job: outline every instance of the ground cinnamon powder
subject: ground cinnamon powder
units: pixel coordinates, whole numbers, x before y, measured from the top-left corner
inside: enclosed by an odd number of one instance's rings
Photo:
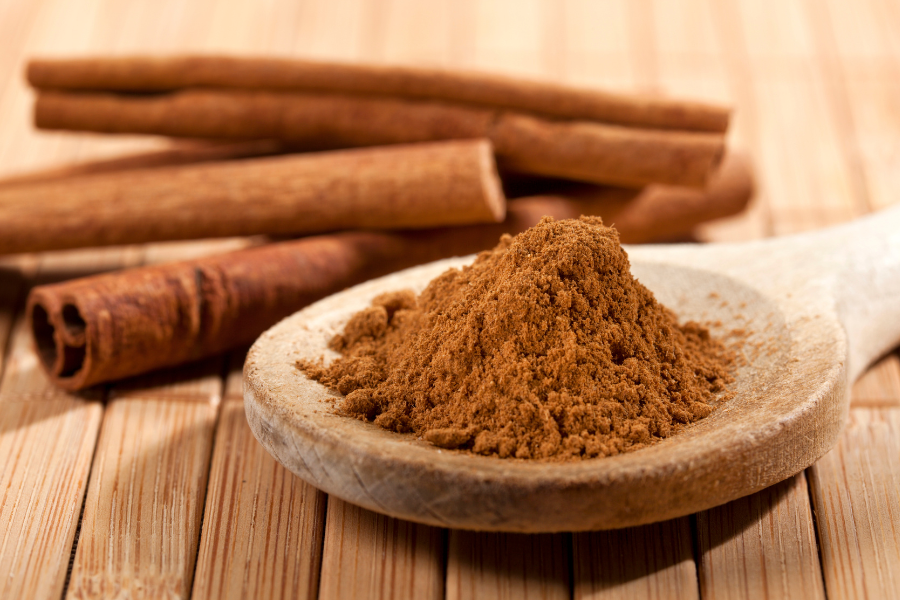
[[[539,225],[515,237],[504,236],[496,248],[481,254],[471,266],[449,270],[431,282],[418,298],[409,290],[381,295],[366,309],[354,315],[330,346],[343,355],[326,367],[308,362],[297,363],[305,373],[344,395],[337,412],[364,419],[392,431],[416,433],[436,446],[501,457],[562,460],[607,456],[637,449],[675,433],[680,427],[709,415],[719,394],[731,380],[728,370],[734,355],[696,322],[679,325],[674,314],[657,302],[650,291],[632,277],[626,252],[621,248],[616,231],[595,217],[558,221],[545,217]]]

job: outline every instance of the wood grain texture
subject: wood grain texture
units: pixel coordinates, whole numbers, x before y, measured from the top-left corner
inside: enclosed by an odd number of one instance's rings
[[[244,415],[240,373],[244,355],[238,352],[226,383],[225,398],[216,432],[202,531],[192,593],[193,599],[244,598],[317,598],[320,570],[326,499],[325,495],[296,477],[275,461],[258,443],[249,429]]]
[[[571,536],[567,534],[541,534],[537,535],[493,533],[449,530],[446,582],[446,600],[472,600],[484,598],[494,598],[507,600],[522,599],[564,600],[571,597],[569,566],[571,558]]]
[[[887,598],[895,596],[900,587],[900,489],[900,467],[896,458],[900,452],[900,411],[893,409],[870,409],[858,408],[850,412],[850,419],[838,446],[809,469],[811,494],[817,518],[826,591],[831,598]]]
[[[439,599],[443,597],[444,581],[444,534],[440,529],[387,517],[361,508],[330,496],[328,500],[321,573],[319,598],[331,600],[403,599],[412,600]]]
[[[825,599],[812,514],[805,475],[802,473],[767,489],[697,515],[697,532],[700,553],[699,578],[702,598],[713,599],[769,598]]]
[[[81,508],[102,411],[101,403],[70,397],[61,397],[39,401],[5,396],[0,403],[0,454],[3,458],[0,471],[0,598],[61,598],[72,545]]]
[[[749,75],[742,36],[733,31],[741,26],[740,20],[733,15],[733,2],[708,2],[704,0],[654,0],[645,19],[657,53],[650,65],[656,64],[656,80],[651,83],[672,95],[697,94],[731,104],[734,108],[729,129],[729,148],[746,148],[757,163],[760,155],[755,102],[754,79]],[[763,237],[767,230],[768,188],[759,185],[755,191],[754,201],[748,209],[733,218],[715,221],[700,226],[697,231],[699,239],[706,241],[737,241]],[[755,163],[756,170],[760,171],[761,165]]]
[[[214,408],[221,402],[223,395],[222,377],[227,363],[225,357],[217,356],[184,365],[176,368],[160,370],[152,373],[118,381],[109,388],[108,395],[110,400],[150,398],[163,401],[175,400],[192,401],[208,404]]]
[[[690,521],[687,517],[644,526],[611,531],[574,534],[574,599],[579,600],[626,600],[630,598],[670,599],[686,599],[699,598],[696,568],[693,553]]]
[[[317,598],[326,495],[296,477],[275,461],[256,441],[246,424],[242,399],[225,400],[220,418],[211,468],[204,521],[194,581],[192,598]]]
[[[25,321],[21,314],[13,328],[0,389],[0,455],[5,459],[0,465],[0,582],[0,598],[58,598],[62,595],[73,542],[81,511],[103,409],[101,402],[103,389],[80,396],[69,395],[53,387],[35,359]],[[110,267],[123,257],[120,250],[117,255],[84,253],[41,260],[39,277],[51,277],[61,273]]]
[[[851,408],[900,408],[900,357],[896,352],[888,355],[874,365],[858,380],[854,383],[851,393]]]
[[[221,361],[207,361],[204,375],[197,382],[191,373],[181,381],[163,381],[159,389],[153,389],[156,382],[150,375],[138,386],[107,404],[85,504],[84,516],[66,597],[71,599],[126,596],[130,598],[187,598],[190,592],[199,538],[213,432],[221,391]],[[194,393],[177,393],[185,388]]]
[[[813,66],[820,76],[825,88],[824,100],[828,105],[828,113],[835,129],[836,137],[841,140],[837,150],[842,153],[841,162],[846,166],[849,191],[848,198],[861,214],[872,210],[871,196],[862,164],[863,159],[860,151],[859,128],[855,125],[853,112],[850,106],[849,82],[842,72],[842,65],[839,58],[835,35],[835,22],[830,10],[820,2],[806,0],[802,5],[804,17],[808,24],[814,57]]]

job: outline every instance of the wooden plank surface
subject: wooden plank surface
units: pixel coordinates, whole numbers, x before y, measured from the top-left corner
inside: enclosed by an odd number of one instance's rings
[[[446,581],[446,600],[473,600],[482,598],[563,600],[572,597],[569,565],[571,561],[571,536],[567,534],[542,534],[538,535],[512,534],[450,530],[449,534]]]
[[[235,353],[226,383],[224,401],[217,429],[209,479],[203,530],[201,537],[192,597],[196,599],[243,598],[317,598],[320,571],[326,498],[324,494],[294,476],[272,458],[253,437],[244,415],[241,388],[241,371],[244,353]]]
[[[804,473],[755,494],[697,514],[697,532],[700,556],[699,573],[700,587],[703,598],[771,598],[824,599],[825,595],[806,480]]]
[[[132,598],[187,598],[190,594],[198,545],[214,426],[221,395],[222,360],[212,359],[191,367],[142,377],[111,389],[97,446],[67,597],[72,599],[126,596]]]
[[[830,598],[887,598],[895,596],[900,588],[900,472],[897,458],[900,453],[900,412],[896,409],[872,409],[858,408],[850,412],[850,420],[838,446],[809,469],[813,503],[818,519],[824,577]]]
[[[14,327],[0,387],[0,456],[4,457],[0,472],[0,598],[59,598],[62,594],[102,414],[103,390],[77,396],[65,393],[52,386],[34,356],[25,321],[20,314]],[[82,252],[62,254],[42,260],[37,278],[46,277],[54,278],[64,273],[104,270],[121,263],[122,250],[111,252]]]
[[[322,597],[451,597],[526,594],[621,598],[637,593],[660,597],[787,597],[800,588],[832,598],[896,596],[900,545],[892,532],[897,530],[897,410],[900,406],[900,359],[891,354],[854,385],[851,421],[839,447],[808,472],[812,504],[802,475],[767,491],[688,519],[618,532],[526,538],[441,531],[388,519],[329,498],[307,488],[258,449],[243,421],[239,397],[227,391],[216,426],[220,373],[168,375],[120,384],[104,414],[103,389],[81,396],[62,395],[41,376],[17,312],[22,290],[36,276],[65,277],[86,269],[145,260],[170,260],[205,250],[176,245],[2,260],[0,268],[0,457],[0,566],[0,597],[61,597],[98,434],[88,502],[68,596],[103,597],[91,586],[149,581],[145,590],[171,589],[175,595],[269,597]],[[84,158],[108,156],[162,144],[156,139],[33,132],[30,122],[31,96],[22,83],[22,63],[28,55],[162,51],[217,51],[480,68],[615,89],[642,89],[728,101],[736,107],[730,140],[751,150],[758,170],[759,194],[746,216],[702,229],[702,239],[727,240],[800,231],[836,223],[897,201],[900,171],[900,5],[889,0],[779,2],[775,0],[564,0],[310,1],[299,3],[202,0],[123,3],[116,0],[9,0],[0,4],[0,175]],[[180,495],[146,496],[140,483]],[[165,546],[160,533],[176,526],[183,530]],[[151,461],[182,466],[155,474]],[[113,496],[114,486],[129,486],[129,494]],[[814,545],[819,532],[821,563]]]
[[[5,460],[0,473],[0,498],[0,596],[7,598],[57,598],[61,597],[102,411],[99,402],[69,398],[47,399],[38,402],[27,399],[21,401],[5,398],[0,404],[0,451]]]
[[[444,533],[439,529],[380,515],[345,502],[331,496],[328,500],[320,581],[320,598],[348,600],[367,600],[395,598],[399,600],[436,600],[443,597],[444,581]]]
[[[682,518],[660,523],[614,531],[582,533],[574,533],[574,595],[575,599],[608,600],[625,600],[629,598],[676,599],[690,599],[699,597],[697,570],[694,559],[689,518]]]

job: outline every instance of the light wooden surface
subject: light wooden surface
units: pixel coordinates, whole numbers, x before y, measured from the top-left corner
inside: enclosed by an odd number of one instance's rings
[[[574,599],[583,600],[626,600],[632,598],[673,598],[694,599],[699,597],[697,572],[692,545],[691,521],[685,517],[659,523],[617,530],[574,534],[573,559]]]
[[[108,396],[95,452],[71,575],[66,597],[72,599],[125,596],[132,598],[185,598],[191,587],[205,496],[212,439],[221,392],[221,360],[209,360],[197,366],[143,378],[139,381],[112,387]]]
[[[571,536],[567,534],[547,534],[533,535],[449,530],[446,581],[446,599],[451,600],[474,600],[483,598],[564,600],[571,597],[569,565],[571,560]]]
[[[209,599],[261,597],[277,599],[316,597],[320,571],[326,499],[325,495],[285,470],[256,442],[244,419],[241,385],[242,351],[233,354],[231,367],[228,373],[210,469],[210,477],[192,597]]]
[[[895,202],[900,187],[900,6],[893,0],[311,0],[303,3],[202,0],[5,0],[0,2],[0,174],[160,146],[160,141],[87,135],[36,134],[29,125],[31,97],[21,82],[24,56],[192,50],[475,67],[615,89],[650,89],[732,102],[737,107],[729,139],[748,148],[756,162],[761,190],[752,209],[744,217],[705,228],[705,239],[746,239],[823,227]],[[900,566],[895,541],[889,535],[897,527],[895,465],[899,437],[894,412],[900,403],[900,360],[891,355],[854,386],[854,409],[841,445],[806,473],[810,500],[803,504],[802,485],[789,492],[765,491],[722,514],[692,517],[686,525],[652,526],[613,534],[576,534],[571,551],[571,590],[578,597],[631,597],[631,589],[649,597],[806,597],[815,586],[815,561],[828,598],[881,597],[898,595],[892,578]],[[42,259],[36,256],[0,259],[0,354],[5,356],[0,380],[0,597],[60,598],[106,404],[87,398],[56,394],[36,372],[21,337],[9,335],[21,298],[9,278],[20,272],[32,279]],[[286,590],[305,589],[303,573],[315,573],[320,554],[315,545],[299,551],[259,532],[241,536],[238,557],[229,558],[220,540],[204,555],[205,536],[216,530],[234,532],[286,510],[284,496],[266,501],[265,493],[235,501],[227,516],[241,525],[223,527],[204,516],[193,589],[227,590],[236,596],[233,573],[238,563],[249,575],[241,578],[244,597],[276,597]],[[515,571],[491,567],[507,590],[546,585]],[[254,470],[254,490],[277,489],[286,473],[270,466]],[[239,477],[241,467],[232,462],[209,470],[206,514],[220,478]],[[444,571],[443,596],[450,590],[448,535],[431,556]],[[292,562],[298,589],[263,573],[273,565]],[[53,258],[87,270],[95,261],[88,252]],[[334,541],[356,553],[360,533],[348,530]],[[229,422],[224,411],[213,442],[213,463]],[[382,597],[401,590],[359,586],[363,597]],[[610,541],[597,541],[587,561],[582,537],[610,536]],[[409,539],[395,537],[384,557],[409,547]],[[281,518],[305,523],[306,503]],[[820,548],[803,524],[811,513]],[[698,552],[684,552],[685,526]],[[409,581],[411,571],[391,573],[391,581]],[[324,543],[324,529],[304,528]]]
[[[896,526],[900,511],[900,468],[896,460],[900,446],[900,415],[896,410],[857,409],[851,412],[850,421],[840,445],[811,469],[810,488],[813,506],[821,524],[819,531],[823,572],[829,595],[833,597],[892,597],[900,588],[900,575],[896,568],[900,558],[900,534]]]
[[[344,502],[332,496],[329,499],[322,560],[320,597],[345,599],[368,598],[428,599],[442,597],[444,580],[443,549],[443,533],[438,529],[384,516]]]
[[[700,586],[704,597],[721,598],[743,597],[790,598],[825,598],[819,556],[815,553],[816,541],[806,477],[801,473],[763,491],[698,514],[696,522],[700,556],[699,571]]]

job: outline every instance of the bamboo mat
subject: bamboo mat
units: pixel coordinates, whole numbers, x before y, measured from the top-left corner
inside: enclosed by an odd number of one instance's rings
[[[622,531],[530,536],[439,530],[376,515],[326,496],[285,472],[256,443],[242,417],[239,353],[75,397],[52,388],[37,368],[21,318],[22,294],[35,282],[240,246],[241,240],[21,256],[0,260],[0,593],[2,598],[575,598],[879,598],[900,596],[900,361],[892,354],[856,383],[849,425],[837,448],[804,473],[752,496],[687,518]],[[749,213],[702,230],[705,240],[734,240],[790,233],[844,221],[892,203],[900,182],[900,4],[895,0],[311,0],[301,2],[201,0],[0,0],[0,175],[160,146],[161,140],[35,133],[30,124],[31,96],[22,82],[23,61],[27,56],[186,51],[226,52],[478,68],[612,89],[647,90],[727,102],[736,107],[730,142],[747,148],[756,160],[760,189]]]

